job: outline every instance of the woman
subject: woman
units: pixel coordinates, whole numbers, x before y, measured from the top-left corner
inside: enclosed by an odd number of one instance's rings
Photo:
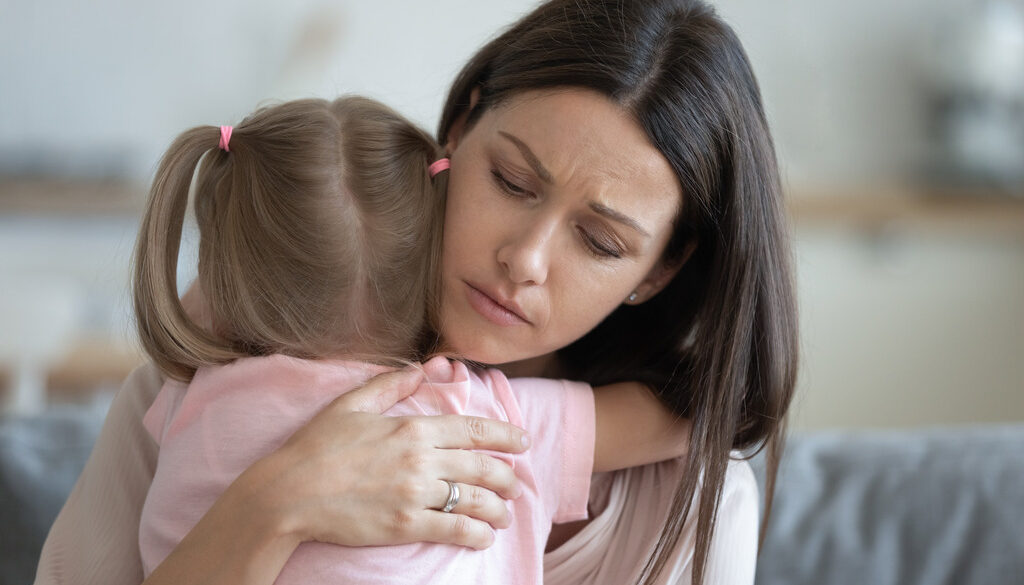
[[[739,582],[753,579],[749,468],[729,463],[732,450],[768,445],[770,492],[795,375],[796,355],[795,309],[777,168],[756,82],[738,39],[702,2],[681,0],[596,1],[558,0],[541,5],[472,58],[454,84],[442,116],[439,137],[452,158],[443,252],[442,334],[455,351],[515,375],[560,376],[597,384],[640,379],[694,426],[687,460],[640,468],[599,481],[593,506],[607,511],[588,525],[557,526],[551,533],[549,582],[655,583],[692,575],[694,582]],[[426,540],[485,547],[503,509],[500,497],[514,495],[515,478],[497,463],[484,472],[459,467],[456,448],[484,447],[516,452],[516,430],[476,420],[389,419],[374,416],[401,396],[400,373],[341,398],[293,437],[286,446],[245,472],[147,582],[232,581],[269,584],[297,544],[307,539],[358,546]],[[44,548],[38,582],[60,582],[58,571],[92,572],[106,583],[140,582],[133,532],[155,458],[152,445],[126,445],[141,436],[139,419],[159,385],[150,368],[129,379],[90,461]],[[446,495],[417,487],[438,484],[441,478],[468,484],[463,507],[447,517],[423,512],[443,506]],[[76,527],[98,524],[104,528],[100,551],[80,551],[68,542]],[[603,546],[582,568],[565,559],[564,553],[596,542]],[[612,541],[602,541],[591,527],[612,530]],[[97,482],[123,492],[98,494]]]

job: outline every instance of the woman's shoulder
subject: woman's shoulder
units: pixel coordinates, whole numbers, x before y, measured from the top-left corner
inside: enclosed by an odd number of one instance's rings
[[[744,541],[756,551],[756,536],[760,522],[761,495],[758,482],[749,462],[741,457],[740,453],[734,452],[726,470],[720,502],[716,527],[727,541]]]
[[[727,468],[708,556],[704,582],[715,583],[753,583],[757,560],[760,498],[757,481],[748,461],[740,458],[741,454],[734,452]]]
[[[139,419],[150,408],[164,384],[165,380],[160,370],[153,361],[148,359],[140,364],[127,376],[115,398],[111,408],[119,407],[137,413]]]
[[[119,584],[140,583],[143,576],[138,545],[139,518],[154,472],[158,456],[157,446],[142,425],[143,416],[153,403],[165,381],[154,362],[147,360],[128,375],[114,399],[93,450],[71,494],[52,526],[40,556],[36,579],[37,584],[62,583],[67,574],[83,582]]]
[[[723,501],[727,498],[750,500],[756,504],[760,498],[757,480],[749,461],[738,452],[731,452],[723,486]]]

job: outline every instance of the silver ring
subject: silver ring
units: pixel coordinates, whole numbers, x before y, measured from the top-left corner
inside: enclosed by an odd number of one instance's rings
[[[460,490],[458,485],[452,481],[444,480],[449,485],[449,493],[447,501],[441,511],[447,513],[451,512],[458,503],[460,498]]]

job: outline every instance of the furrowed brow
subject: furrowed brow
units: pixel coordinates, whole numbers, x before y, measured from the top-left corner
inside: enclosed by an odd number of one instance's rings
[[[511,134],[503,131],[497,133],[511,142],[517,148],[534,171],[542,180],[548,183],[553,183],[553,177],[527,145],[522,140]],[[650,237],[649,233],[634,219],[618,211],[596,202],[589,203],[589,207],[595,212],[616,222],[629,227],[646,237]]]
[[[588,205],[593,211],[612,220],[630,227],[646,237],[650,237],[650,234],[634,219],[618,211],[596,202],[592,202]]]
[[[541,179],[547,183],[553,183],[554,180],[551,174],[543,165],[529,147],[521,140],[513,135],[503,131],[498,131],[499,134],[514,144],[534,171]]]

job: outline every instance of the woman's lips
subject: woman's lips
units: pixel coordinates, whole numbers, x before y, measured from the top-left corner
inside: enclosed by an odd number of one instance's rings
[[[470,304],[477,312],[490,321],[496,324],[506,326],[528,324],[530,322],[516,312],[497,301],[487,294],[470,284],[466,283],[466,295]]]

